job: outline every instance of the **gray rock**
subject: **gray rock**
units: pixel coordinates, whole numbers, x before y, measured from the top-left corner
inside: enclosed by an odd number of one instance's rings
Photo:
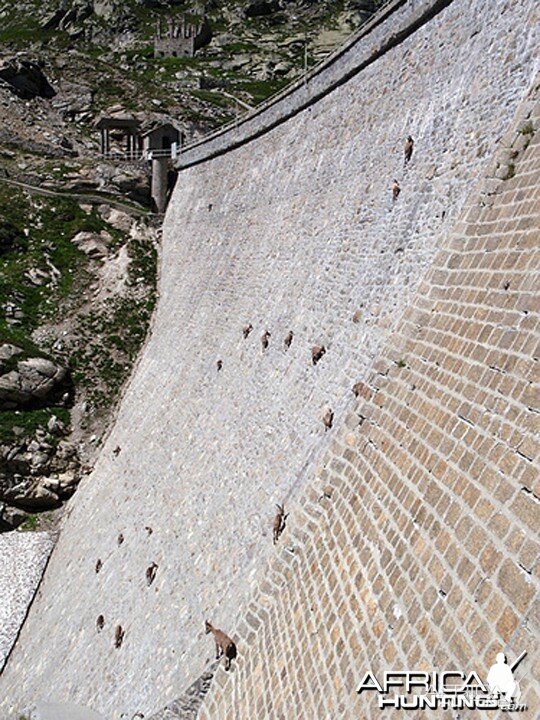
[[[283,61],[276,64],[274,68],[274,76],[285,76],[293,69],[293,65],[289,62]]]
[[[40,480],[31,482],[25,481],[9,489],[3,493],[3,498],[9,503],[21,509],[32,511],[43,511],[56,508],[61,505],[58,495],[46,487],[44,483],[45,478]]]
[[[64,498],[70,497],[76,489],[78,483],[78,479],[73,471],[67,471],[60,474],[56,477],[42,479],[41,484],[48,490],[49,490],[59,497]]]
[[[45,358],[30,358],[18,362],[16,368],[0,376],[0,410],[14,409],[27,406],[45,406],[57,400],[65,391],[69,383],[68,373],[66,369]]]
[[[47,424],[47,428],[50,433],[57,434],[61,434],[65,431],[65,426],[54,414],[49,420]]]
[[[22,349],[14,345],[10,344],[5,344],[0,346],[0,367],[2,361],[8,360],[18,354],[23,353]]]
[[[115,4],[113,0],[93,0],[93,5],[94,13],[98,16],[103,18],[107,20],[111,18],[115,10]]]
[[[102,258],[106,256],[108,251],[108,245],[111,239],[110,235],[104,233],[80,232],[72,238],[72,242],[83,252],[90,257],[98,258]]]
[[[14,529],[18,527],[29,517],[28,513],[20,509],[8,505],[4,503],[0,503],[0,531]]]
[[[31,471],[34,473],[41,471],[46,467],[49,461],[49,457],[47,453],[41,450],[32,453],[31,462]]]
[[[49,533],[39,532],[8,532],[0,535],[0,672],[7,656],[17,636],[19,629],[25,618],[28,607],[31,602],[54,543]],[[6,720],[6,714],[2,712],[2,720]],[[19,720],[21,714],[16,714],[15,719]]]
[[[93,98],[93,92],[88,86],[83,84],[70,82],[66,80],[62,80],[58,93],[52,102],[53,107],[59,110],[63,117],[69,119],[79,119],[81,115],[91,109]]]
[[[129,232],[133,224],[133,218],[126,213],[118,209],[109,207],[110,206],[100,206],[99,211],[106,222],[114,228],[123,232]],[[102,211],[103,207],[108,209]]]

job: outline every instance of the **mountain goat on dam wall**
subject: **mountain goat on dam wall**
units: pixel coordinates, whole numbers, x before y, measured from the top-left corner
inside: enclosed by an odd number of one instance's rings
[[[227,671],[230,667],[231,660],[235,658],[237,654],[236,646],[233,640],[225,633],[221,630],[216,628],[207,620],[205,622],[205,630],[206,634],[212,633],[214,637],[216,648],[216,660],[220,659],[223,655],[225,658],[225,668]]]
[[[273,544],[276,544],[285,527],[287,515],[285,514],[284,505],[276,504],[277,512],[273,524]]]

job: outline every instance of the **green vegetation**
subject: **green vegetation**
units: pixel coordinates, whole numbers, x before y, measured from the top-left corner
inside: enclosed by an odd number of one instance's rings
[[[86,395],[96,409],[107,408],[115,398],[128,375],[145,338],[156,300],[157,252],[151,241],[133,240],[128,245],[130,260],[127,282],[131,287],[141,285],[145,288],[144,296],[140,298],[130,296],[115,298],[110,304],[106,313],[91,312],[81,317],[78,331],[80,338],[79,349],[74,352],[71,359],[73,378],[77,386],[85,390]]]
[[[70,198],[47,198],[31,199],[22,191],[6,186],[0,186],[0,210],[3,226],[13,235],[24,240],[19,251],[3,253],[0,257],[0,304],[11,304],[19,309],[23,315],[16,325],[9,323],[5,313],[0,317],[0,338],[17,344],[28,343],[30,333],[42,323],[57,316],[60,302],[69,295],[76,277],[84,283],[87,258],[70,240],[80,231],[98,232],[108,227],[95,211],[88,215]],[[31,274],[34,270],[40,273],[33,281]]]
[[[29,356],[48,357],[49,347],[38,347],[32,339],[32,332],[44,324],[53,324],[67,315],[72,317],[73,354],[69,361],[75,383],[98,408],[105,409],[113,402],[144,340],[155,302],[157,263],[156,249],[149,240],[131,240],[127,247],[130,261],[126,283],[131,292],[113,298],[107,305],[90,311],[84,309],[86,291],[95,278],[95,267],[84,253],[73,244],[72,238],[81,231],[98,233],[105,229],[112,238],[110,248],[113,253],[125,240],[124,234],[108,225],[95,210],[88,214],[71,198],[32,198],[21,190],[0,185],[0,230],[9,241],[10,249],[0,255],[0,307],[10,306],[23,313],[14,324],[4,312],[0,317],[0,343],[11,343],[21,348],[22,352],[1,363],[2,373],[14,369],[19,361]],[[12,442],[16,437],[33,435],[39,427],[45,428],[53,413],[68,427],[70,421],[69,412],[63,408],[0,412],[0,442]],[[44,274],[36,277],[35,269]]]
[[[70,416],[69,411],[64,408],[49,408],[45,409],[12,411],[0,411],[0,443],[9,443],[14,441],[18,437],[25,437],[33,436],[38,428],[46,429],[48,422],[52,416],[55,416],[68,428],[70,423]]]
[[[19,531],[28,532],[34,532],[39,530],[41,521],[39,516],[35,514],[30,514],[26,519],[19,527]]]
[[[282,79],[283,80],[252,80],[240,82],[238,84],[238,88],[249,94],[253,100],[255,105],[264,101],[281,90],[288,85],[290,81]]]

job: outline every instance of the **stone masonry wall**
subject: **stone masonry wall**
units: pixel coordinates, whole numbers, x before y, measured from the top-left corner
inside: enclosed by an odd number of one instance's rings
[[[377,694],[355,692],[368,670],[382,680],[384,670],[475,670],[484,681],[497,653],[506,652],[510,666],[525,650],[527,654],[515,673],[528,711],[517,713],[525,720],[539,717],[538,672],[538,577],[540,510],[538,423],[538,356],[540,337],[540,183],[540,78],[534,94],[504,139],[491,175],[467,204],[463,218],[441,250],[363,388],[359,400],[342,425],[289,523],[278,551],[264,571],[256,592],[235,628],[239,657],[230,673],[220,669],[198,720],[219,720],[316,718],[321,720],[393,717],[454,717],[456,712],[379,710]],[[471,710],[475,717],[498,716]]]
[[[223,628],[232,628],[272,547],[271,527],[276,501],[292,508],[336,431],[325,432],[321,417],[327,403],[334,409],[336,429],[341,426],[353,399],[352,384],[366,379],[444,239],[533,78],[537,30],[534,0],[454,0],[329,94],[251,142],[182,171],[165,221],[160,296],[152,333],[92,476],[80,487],[29,616],[0,681],[0,709],[5,714],[43,696],[88,706],[114,720],[160,709],[200,678],[214,650],[203,626],[205,616]],[[362,63],[367,49],[385,41],[430,3],[408,2],[347,52]],[[411,165],[403,168],[403,141],[410,131],[417,144]],[[311,347],[323,343],[328,351],[316,367],[311,364]],[[392,204],[390,189],[394,177],[401,181],[402,195]],[[265,329],[271,332],[269,349],[263,353],[260,338]],[[295,339],[287,352],[282,341],[291,328]],[[148,586],[145,572],[156,563],[155,580]],[[252,322],[254,331],[244,341],[241,327]],[[117,627],[124,632],[121,648],[114,647]]]

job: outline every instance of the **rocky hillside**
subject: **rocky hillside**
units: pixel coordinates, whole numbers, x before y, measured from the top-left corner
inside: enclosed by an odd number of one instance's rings
[[[69,197],[44,197],[27,193],[17,187],[0,183],[0,357],[0,529],[9,529],[22,523],[31,530],[38,524],[34,513],[57,509],[74,491],[82,475],[90,469],[105,428],[108,414],[144,340],[155,300],[156,266],[158,231],[149,217],[119,210],[104,202],[98,206],[79,202]]]
[[[376,9],[377,0],[212,0],[208,2],[172,0],[0,0],[0,530],[44,524],[34,513],[55,510],[73,493],[82,475],[89,470],[124,381],[145,338],[155,300],[159,230],[147,211],[149,196],[148,168],[143,164],[113,164],[100,157],[95,121],[104,113],[129,112],[144,126],[170,120],[189,140],[211,130],[273,94],[324,57]],[[153,41],[158,21],[165,26],[170,19],[198,22],[204,17],[208,33],[194,57],[154,57]]]
[[[39,95],[49,101],[41,107],[42,114],[49,109],[46,128],[37,120],[30,132],[17,128],[28,141],[63,144],[59,134],[61,125],[78,152],[95,147],[91,123],[101,111],[119,105],[130,111],[170,119],[184,128],[189,137],[235,117],[247,105],[254,105],[275,92],[325,56],[372,13],[377,0],[220,0],[181,2],[177,0],[57,0],[43,4],[40,0],[0,1],[0,44],[4,62],[38,61],[45,80],[36,82],[36,72],[28,84],[27,100]],[[192,20],[203,16],[208,20],[211,40],[194,57],[154,58],[153,40],[157,19],[165,22],[171,17]],[[0,78],[9,83],[9,79],[0,67]],[[2,133],[13,132],[14,120]]]

